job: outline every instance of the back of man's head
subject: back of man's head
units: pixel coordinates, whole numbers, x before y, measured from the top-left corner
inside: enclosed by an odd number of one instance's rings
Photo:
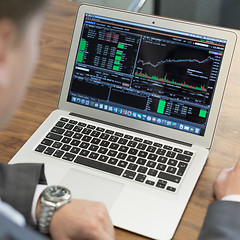
[[[37,12],[44,8],[44,7],[48,1],[49,0],[0,0],[0,21],[4,19],[5,20],[6,19],[11,21],[19,27],[24,26],[26,21]]]

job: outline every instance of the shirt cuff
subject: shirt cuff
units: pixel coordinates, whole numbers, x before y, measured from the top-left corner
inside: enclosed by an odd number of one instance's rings
[[[36,208],[38,200],[40,196],[47,186],[47,185],[38,184],[36,187],[33,199],[31,211],[31,214],[33,222],[36,226],[37,223],[36,214]]]
[[[221,200],[224,201],[229,201],[240,202],[240,195],[238,194],[230,194],[232,195],[228,195],[222,198]]]

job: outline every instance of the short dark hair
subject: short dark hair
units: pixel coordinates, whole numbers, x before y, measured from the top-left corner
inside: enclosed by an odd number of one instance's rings
[[[44,7],[48,1],[49,0],[0,0],[0,20],[4,19],[8,19],[18,26],[22,26],[27,19],[35,14],[39,11],[44,8]]]

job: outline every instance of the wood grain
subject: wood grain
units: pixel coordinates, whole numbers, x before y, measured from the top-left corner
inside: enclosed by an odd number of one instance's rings
[[[46,20],[43,28],[41,40],[41,54],[38,65],[27,93],[20,108],[10,123],[0,134],[0,159],[4,162],[8,162],[52,111],[56,109],[70,43],[78,4],[64,0],[53,0],[50,5],[46,15]],[[176,240],[190,240],[197,239],[208,206],[213,200],[212,184],[218,172],[223,168],[233,166],[239,158],[239,151],[240,139],[239,135],[240,105],[240,86],[239,82],[240,70],[240,61],[239,57],[240,51],[240,47],[238,42],[232,65],[220,114],[215,136],[207,163],[201,175],[173,239]],[[116,229],[116,240],[141,240],[148,239],[120,229]]]

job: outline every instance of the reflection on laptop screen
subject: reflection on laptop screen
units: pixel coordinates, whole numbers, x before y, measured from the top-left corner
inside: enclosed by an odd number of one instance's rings
[[[86,14],[84,21],[74,67],[71,84],[68,96],[68,101],[109,112],[179,130],[203,136],[205,131],[223,55],[226,41],[189,33],[160,28],[88,14]]]

